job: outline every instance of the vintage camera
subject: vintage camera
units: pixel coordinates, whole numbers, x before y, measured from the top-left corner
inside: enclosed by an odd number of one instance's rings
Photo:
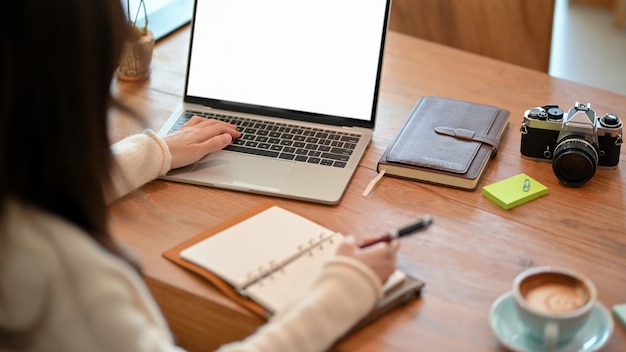
[[[521,131],[521,146],[520,151],[523,156],[545,160],[551,160],[554,173],[563,184],[570,186],[581,186],[591,179],[595,173],[597,166],[606,167],[614,167],[618,165],[622,141],[622,121],[614,114],[608,114],[597,117],[595,111],[591,109],[591,104],[584,105],[578,102],[566,113],[556,105],[548,105],[532,108],[525,111]]]

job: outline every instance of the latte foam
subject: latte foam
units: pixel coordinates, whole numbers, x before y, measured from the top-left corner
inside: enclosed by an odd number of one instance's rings
[[[528,290],[525,295],[525,299],[528,305],[533,309],[540,312],[550,314],[563,314],[577,309],[583,306],[588,300],[588,295],[585,290],[578,286],[559,283],[544,283]]]

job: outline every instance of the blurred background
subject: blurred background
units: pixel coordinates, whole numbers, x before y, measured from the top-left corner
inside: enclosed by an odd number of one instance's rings
[[[430,0],[393,0],[389,24],[389,29],[460,49],[543,72],[562,78],[620,93],[626,95],[626,0]]]
[[[556,77],[563,78],[612,91],[626,95],[626,21],[618,24],[617,17],[618,5],[626,6],[626,0],[556,0],[549,74]]]
[[[470,0],[393,0],[390,29],[402,32],[549,73],[554,76],[609,90],[626,95],[626,0]],[[150,26],[157,40],[191,20],[194,0],[145,0]],[[121,0],[124,5],[131,7],[131,16],[139,15],[141,23],[143,14],[137,11],[139,0]]]

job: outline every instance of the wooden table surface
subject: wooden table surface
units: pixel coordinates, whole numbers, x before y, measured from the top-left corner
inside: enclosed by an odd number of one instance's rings
[[[514,277],[526,268],[538,265],[552,265],[577,270],[591,277],[599,289],[599,301],[609,309],[615,304],[626,303],[626,148],[622,148],[620,165],[613,169],[600,169],[589,183],[578,189],[559,185],[549,163],[529,160],[520,156],[520,127],[525,109],[551,103],[568,110],[576,101],[591,103],[598,115],[613,112],[626,118],[626,96],[552,77],[546,74],[431,43],[390,31],[387,42],[376,131],[372,141],[341,202],[335,207],[275,198],[280,206],[317,220],[326,227],[361,237],[376,234],[428,213],[433,215],[435,223],[427,232],[402,240],[398,266],[408,273],[427,282],[421,298],[386,315],[372,324],[340,341],[335,349],[344,351],[504,351],[489,326],[489,309],[495,299],[510,290]],[[191,351],[206,351],[251,333],[263,322],[219,294],[204,281],[164,259],[160,254],[166,249],[267,199],[263,196],[155,180],[114,203],[110,208],[110,228],[116,239],[135,253],[142,264],[146,280],[167,318],[180,344]],[[421,96],[440,96],[500,106],[511,111],[510,126],[499,153],[475,191],[464,191],[388,177],[384,177],[367,198],[362,194],[371,179],[376,176],[376,162],[415,104]],[[114,90],[119,98],[140,114],[141,118],[130,118],[118,112],[111,113],[111,134],[114,141],[146,128],[158,129],[180,102],[183,89],[189,31],[188,25],[159,42],[154,53],[151,78],[143,82],[114,82]],[[549,195],[506,212],[480,194],[480,187],[523,172],[549,187]],[[625,351],[626,329],[616,323],[614,332],[604,351]]]

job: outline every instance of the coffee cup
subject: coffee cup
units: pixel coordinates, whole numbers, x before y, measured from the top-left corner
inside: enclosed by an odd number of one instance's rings
[[[521,273],[514,279],[512,291],[518,315],[526,330],[527,335],[542,342],[545,349],[553,349],[559,345],[572,339],[587,321],[593,309],[597,299],[597,289],[590,279],[579,273],[571,270],[543,266],[528,269]]]

